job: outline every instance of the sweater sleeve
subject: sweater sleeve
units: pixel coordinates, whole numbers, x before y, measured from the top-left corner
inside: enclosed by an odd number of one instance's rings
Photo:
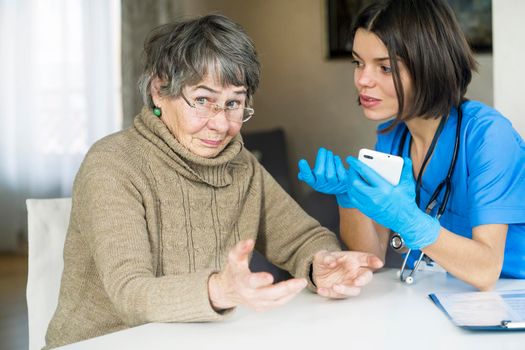
[[[295,277],[306,278],[309,282],[309,288],[313,287],[309,277],[309,273],[314,254],[321,250],[340,251],[340,246],[335,235],[310,216],[289,196],[263,167],[259,166],[262,173],[262,197],[260,230],[257,241],[256,249],[268,258],[274,264],[288,271]]]
[[[135,167],[109,153],[105,153],[86,158],[75,184],[74,199],[79,230],[90,251],[95,263],[98,276],[108,297],[123,321],[130,326],[150,322],[187,322],[220,320],[226,313],[217,313],[210,304],[208,293],[208,279],[214,271],[209,269],[181,275],[156,277],[149,238],[147,221],[140,188],[146,185]]]

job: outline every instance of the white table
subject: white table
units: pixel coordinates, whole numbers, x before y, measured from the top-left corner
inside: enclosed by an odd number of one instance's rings
[[[372,282],[364,288],[359,296],[344,300],[328,300],[306,291],[282,307],[261,314],[241,307],[227,321],[211,323],[173,324],[148,324],[69,345],[62,349],[225,349],[292,349],[417,349],[419,345],[423,349],[525,349],[525,332],[472,332],[456,327],[428,297],[429,293],[440,291],[474,291],[473,287],[443,273],[422,271],[417,274],[413,285],[402,284],[396,277],[396,270],[388,269],[375,274]],[[496,290],[525,289],[525,280],[499,280]]]

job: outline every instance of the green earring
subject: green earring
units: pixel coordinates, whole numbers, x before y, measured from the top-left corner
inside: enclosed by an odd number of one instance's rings
[[[160,117],[161,117],[162,113],[161,109],[157,107],[154,107],[152,111],[155,116]]]

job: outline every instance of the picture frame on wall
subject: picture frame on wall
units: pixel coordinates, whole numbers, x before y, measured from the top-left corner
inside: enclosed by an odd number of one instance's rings
[[[372,0],[327,0],[328,28],[328,58],[346,58],[352,56],[348,42],[353,21],[355,17],[361,9],[372,2]]]
[[[474,52],[492,52],[492,0],[448,0],[448,1],[455,13],[459,23],[466,36],[467,40],[472,48]]]
[[[448,0],[469,43],[475,52],[492,52],[492,0]],[[328,27],[328,58],[334,59],[339,58],[348,58],[352,56],[348,42],[353,21],[362,8],[373,2],[373,0],[326,0],[327,17]]]

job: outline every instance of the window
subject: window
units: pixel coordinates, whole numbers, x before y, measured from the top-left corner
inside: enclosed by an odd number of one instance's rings
[[[122,121],[120,86],[120,0],[0,0],[0,42],[2,54],[0,58],[0,87],[0,118],[3,126],[0,131],[0,207],[7,209],[0,212],[0,249],[11,249],[16,242],[16,234],[25,230],[25,198],[70,196],[74,177],[82,160],[90,146],[98,139],[121,128]]]

